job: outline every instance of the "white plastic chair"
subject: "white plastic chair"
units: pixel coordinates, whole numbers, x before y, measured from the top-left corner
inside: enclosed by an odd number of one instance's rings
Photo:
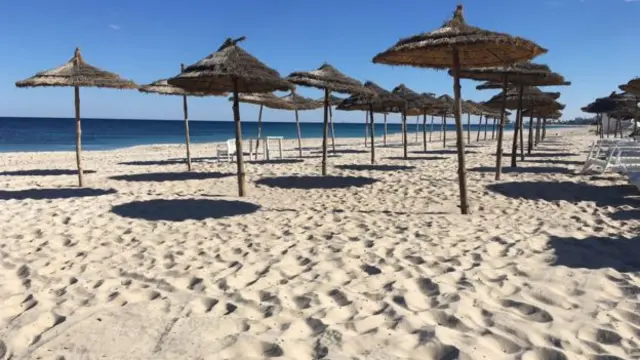
[[[593,155],[588,158],[581,172],[584,173],[593,168],[599,168],[601,169],[600,173],[604,173],[610,170],[626,173],[633,171],[636,169],[640,170],[640,144],[633,142],[621,142],[605,152],[597,149],[595,150]],[[599,154],[606,153],[606,156],[602,157]]]
[[[235,139],[229,139],[223,144],[218,145],[216,149],[217,149],[217,158],[220,162],[221,158],[225,156],[227,161],[232,161],[233,158],[236,154],[236,148]]]

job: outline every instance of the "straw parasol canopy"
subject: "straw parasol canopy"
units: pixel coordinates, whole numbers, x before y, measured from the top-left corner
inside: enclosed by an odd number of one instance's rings
[[[374,118],[374,112],[394,112],[403,111],[406,107],[406,101],[401,97],[391,92],[384,89],[373,82],[368,81],[363,85],[368,91],[368,93],[360,93],[354,94],[344,100],[337,108],[340,110],[369,110],[369,121],[371,141],[371,163],[375,165],[375,141]]]
[[[554,92],[543,92],[535,87],[524,87],[524,90],[522,100],[522,104],[523,108],[528,108],[543,107],[551,104],[556,99],[560,97],[560,93]],[[518,109],[520,91],[516,88],[512,88],[506,91],[506,108],[511,109]],[[501,92],[500,94],[496,95],[486,102],[486,105],[496,109],[498,109],[502,106],[503,98],[503,93]]]
[[[229,91],[233,93],[234,102],[233,107],[235,127],[236,147],[236,156],[239,196],[245,196],[245,176],[242,145],[242,134],[238,93],[267,93],[279,90],[288,90],[293,89],[293,85],[280,77],[279,73],[275,70],[270,68],[240,47],[238,43],[246,39],[244,36],[237,39],[227,38],[217,51],[192,65],[188,66],[178,75],[168,80],[168,84],[180,87],[190,92],[216,93]]]
[[[162,95],[183,96],[183,109],[185,124],[186,155],[187,168],[189,172],[192,170],[190,143],[190,137],[188,113],[188,109],[187,96],[196,96],[201,97],[211,95],[226,96],[227,92],[209,93],[211,94],[201,93],[191,93],[182,88],[169,84],[167,79],[161,79],[149,84],[140,86],[138,90],[143,93],[153,93]],[[181,71],[185,66],[181,63]]]
[[[640,96],[640,78],[636,78],[631,80],[626,84],[620,85],[619,87],[622,91],[630,93],[636,96]]]
[[[506,66],[471,68],[461,69],[460,74],[461,78],[484,81],[488,81],[497,85],[497,88],[502,88],[505,77],[509,83],[516,84],[521,84],[534,86],[541,85],[563,85],[566,81],[562,75],[552,72],[550,68],[546,65],[533,63],[528,61],[518,63]],[[451,70],[448,74],[452,75]]]
[[[329,64],[325,63],[318,68],[318,69],[306,72],[293,72],[286,79],[295,84],[304,86],[313,87],[324,90],[324,110],[323,133],[323,139],[322,146],[323,150],[321,171],[323,176],[327,175],[327,138],[329,117],[331,92],[335,92],[349,94],[368,93],[373,96],[358,80],[348,77]]]
[[[82,158],[81,135],[80,104],[80,87],[91,87],[121,89],[135,89],[139,87],[133,82],[122,78],[118,75],[95,67],[85,62],[80,52],[80,48],[76,48],[73,57],[65,64],[50,70],[39,72],[34,76],[24,80],[16,82],[16,87],[74,87],[75,99],[76,139],[76,156],[78,172],[78,179],[80,187],[84,186]]]
[[[487,81],[475,87],[477,88],[475,89],[482,90],[503,89],[503,85],[504,84],[490,81]],[[535,86],[569,86],[573,84],[569,81],[563,81],[565,82],[561,82],[547,85],[543,84],[539,84]]]
[[[286,91],[294,88],[289,82],[281,78],[280,74],[275,70],[270,68],[240,47],[238,43],[245,40],[245,36],[234,40],[227,38],[217,51],[192,65],[188,66],[177,76],[168,80],[169,84],[183,88],[191,92],[214,93],[235,91],[245,93],[256,93],[271,92],[277,90]]]
[[[293,110],[296,108],[289,102],[285,102],[282,98],[277,96],[272,93],[250,93],[246,94],[239,94],[238,99],[240,102],[263,106],[273,109],[286,110]],[[233,101],[233,96],[228,100]]]

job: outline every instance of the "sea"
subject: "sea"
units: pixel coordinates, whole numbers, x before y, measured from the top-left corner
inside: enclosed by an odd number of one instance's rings
[[[99,119],[98,118],[82,119],[82,142],[83,150],[108,150],[140,145],[159,144],[180,144],[185,142],[184,121],[173,120]],[[75,150],[75,118],[56,118],[0,117],[0,152],[63,151]],[[189,121],[191,143],[221,142],[235,137],[235,127],[233,121]],[[297,138],[295,122],[263,122],[262,129],[263,136],[280,136],[291,139]],[[335,122],[335,138],[352,138],[363,137],[365,133],[365,123],[341,123]],[[301,123],[302,138],[322,138],[322,123]],[[242,122],[243,138],[257,137],[257,122]],[[409,119],[408,124],[409,133],[422,132],[422,123],[416,125],[415,119]],[[388,134],[401,133],[401,124],[393,122],[388,124]],[[376,136],[383,136],[383,126],[381,122],[376,124]],[[440,125],[437,118],[432,131],[440,131]],[[449,119],[448,130],[455,130],[453,119]],[[477,131],[478,124],[471,124],[471,131]],[[430,125],[430,118],[427,123],[427,132]],[[513,125],[507,125],[505,129],[510,129]]]

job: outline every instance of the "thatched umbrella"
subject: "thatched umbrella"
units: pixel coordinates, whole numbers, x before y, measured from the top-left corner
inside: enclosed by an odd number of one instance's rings
[[[371,81],[366,81],[364,86],[370,93],[365,93],[355,94],[345,99],[337,108],[340,110],[368,110],[371,141],[371,163],[375,165],[375,139],[374,112],[397,112],[406,109],[406,101],[402,98],[393,93],[386,90]]]
[[[495,66],[513,63],[530,59],[547,51],[532,42],[524,39],[490,31],[467,25],[463,16],[463,9],[460,4],[454,13],[453,18],[437,30],[401,40],[393,47],[375,57],[373,62],[394,65],[408,65],[418,67],[454,70],[455,115],[457,136],[460,197],[460,206],[463,214],[469,214],[469,209],[467,194],[464,143],[461,118],[462,104],[461,106],[460,68]]]
[[[570,85],[561,75],[552,72],[550,68],[545,65],[532,63],[528,61],[518,62],[518,63],[505,66],[470,68],[461,70],[460,77],[476,80],[484,80],[489,82],[478,86],[477,89],[502,89],[502,93],[506,95],[508,88],[510,84],[518,86],[518,90],[527,85],[535,85],[539,86],[548,85]],[[504,98],[500,107],[500,117],[496,157],[496,180],[500,180],[502,169],[503,141],[504,136],[505,116],[506,107],[503,105],[507,98]],[[517,147],[517,141],[518,135],[522,126],[520,113],[519,109],[516,114],[516,120],[514,130],[514,141]],[[512,165],[515,166],[515,155],[512,154]]]
[[[443,148],[446,148],[446,135],[447,131],[446,127],[447,125],[446,118],[447,120],[447,115],[454,114],[456,110],[456,100],[447,94],[444,94],[436,99],[443,105],[440,110],[438,114],[442,116],[442,124],[441,128],[443,137],[442,136],[443,144]],[[460,104],[460,105],[462,109],[462,105]]]
[[[463,102],[463,107],[467,106],[466,107],[468,111],[466,111],[467,115],[467,143],[471,142],[470,132],[471,134],[471,115],[479,116],[481,113],[479,109],[473,101],[469,100]]]
[[[423,115],[423,150],[427,152],[426,118],[429,109],[433,109],[434,105],[437,103],[434,97],[427,94],[420,94],[410,89],[403,84],[400,84],[393,89],[392,93],[403,99],[406,103],[408,112],[416,115],[421,114]],[[405,140],[404,147],[405,158],[407,158],[407,143]]]
[[[516,133],[514,133],[514,139],[512,149],[511,167],[517,166],[516,162],[517,154],[517,134],[520,133],[520,141],[522,145],[521,150],[522,159],[524,159],[524,148],[522,124],[522,113],[523,109],[534,109],[538,107],[550,106],[560,95],[559,93],[546,93],[541,91],[537,88],[530,86],[525,87],[520,85],[516,88],[512,88],[493,97],[487,103],[487,105],[498,109],[503,107],[518,110],[519,123],[516,123]],[[532,122],[532,118],[530,118],[530,123]],[[519,132],[517,127],[520,127]]]
[[[636,104],[637,104],[640,100],[640,79],[636,78],[623,85],[620,85],[619,88],[623,91],[634,96]],[[634,135],[637,132],[638,122],[640,119],[638,115],[638,106],[636,105],[634,110],[634,126],[633,131]]]
[[[78,172],[78,179],[80,187],[84,186],[82,157],[81,136],[82,135],[80,113],[80,87],[92,87],[122,89],[137,89],[138,87],[134,82],[123,79],[118,75],[98,68],[88,64],[84,61],[80,53],[80,49],[76,47],[74,55],[67,63],[56,68],[38,73],[32,77],[15,83],[16,87],[74,87],[75,101],[76,137],[76,156]]]
[[[262,121],[263,109],[265,106],[272,109],[278,109],[295,110],[289,104],[285,104],[280,98],[272,93],[247,93],[247,94],[238,94],[238,101],[241,102],[248,103],[260,106],[258,116],[257,134],[256,143],[256,156],[259,148],[260,140],[262,137]],[[233,102],[235,97],[230,97],[229,101]]]
[[[233,105],[236,139],[236,155],[239,196],[243,197],[246,193],[245,184],[245,176],[242,145],[242,135],[238,93],[267,93],[279,90],[285,91],[294,88],[291,84],[280,77],[278,72],[268,67],[239,46],[238,42],[245,40],[245,36],[234,40],[229,37],[217,51],[194,64],[187,67],[177,76],[168,80],[169,84],[183,88],[191,92],[215,93],[225,91],[233,92]]]
[[[542,132],[546,131],[542,126],[546,127],[546,120],[555,116],[559,116],[560,112],[559,110],[564,108],[565,105],[555,102],[549,106],[532,109],[528,109],[523,111],[523,117],[536,115],[537,117],[534,146],[537,146],[542,140]]]
[[[348,94],[367,93],[369,91],[365,89],[360,82],[343,74],[332,66],[325,63],[317,69],[309,72],[293,72],[286,79],[293,83],[304,86],[319,88],[324,90],[324,105],[323,140],[322,149],[323,147],[322,164],[322,175],[327,175],[327,145],[328,111],[330,104],[329,100],[331,92],[335,92]]]
[[[313,110],[323,107],[323,103],[312,99],[301,96],[292,91],[291,93],[280,98],[284,102],[291,105],[291,106],[295,112],[295,116],[297,131],[298,140],[299,156],[302,157],[302,138],[300,125],[298,111]]]
[[[182,96],[183,104],[183,110],[185,125],[186,158],[188,171],[192,170],[191,154],[190,149],[190,133],[189,126],[188,105],[187,96],[202,96],[213,95],[226,96],[226,92],[221,92],[216,94],[190,93],[181,88],[169,84],[166,79],[160,79],[149,84],[140,86],[138,90],[144,93],[154,93],[164,95]],[[184,64],[181,64],[181,72],[184,68]]]

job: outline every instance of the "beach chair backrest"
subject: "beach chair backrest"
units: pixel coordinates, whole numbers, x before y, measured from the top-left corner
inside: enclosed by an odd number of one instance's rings
[[[228,153],[231,154],[235,154],[236,152],[236,146],[235,139],[230,139],[226,141]]]

